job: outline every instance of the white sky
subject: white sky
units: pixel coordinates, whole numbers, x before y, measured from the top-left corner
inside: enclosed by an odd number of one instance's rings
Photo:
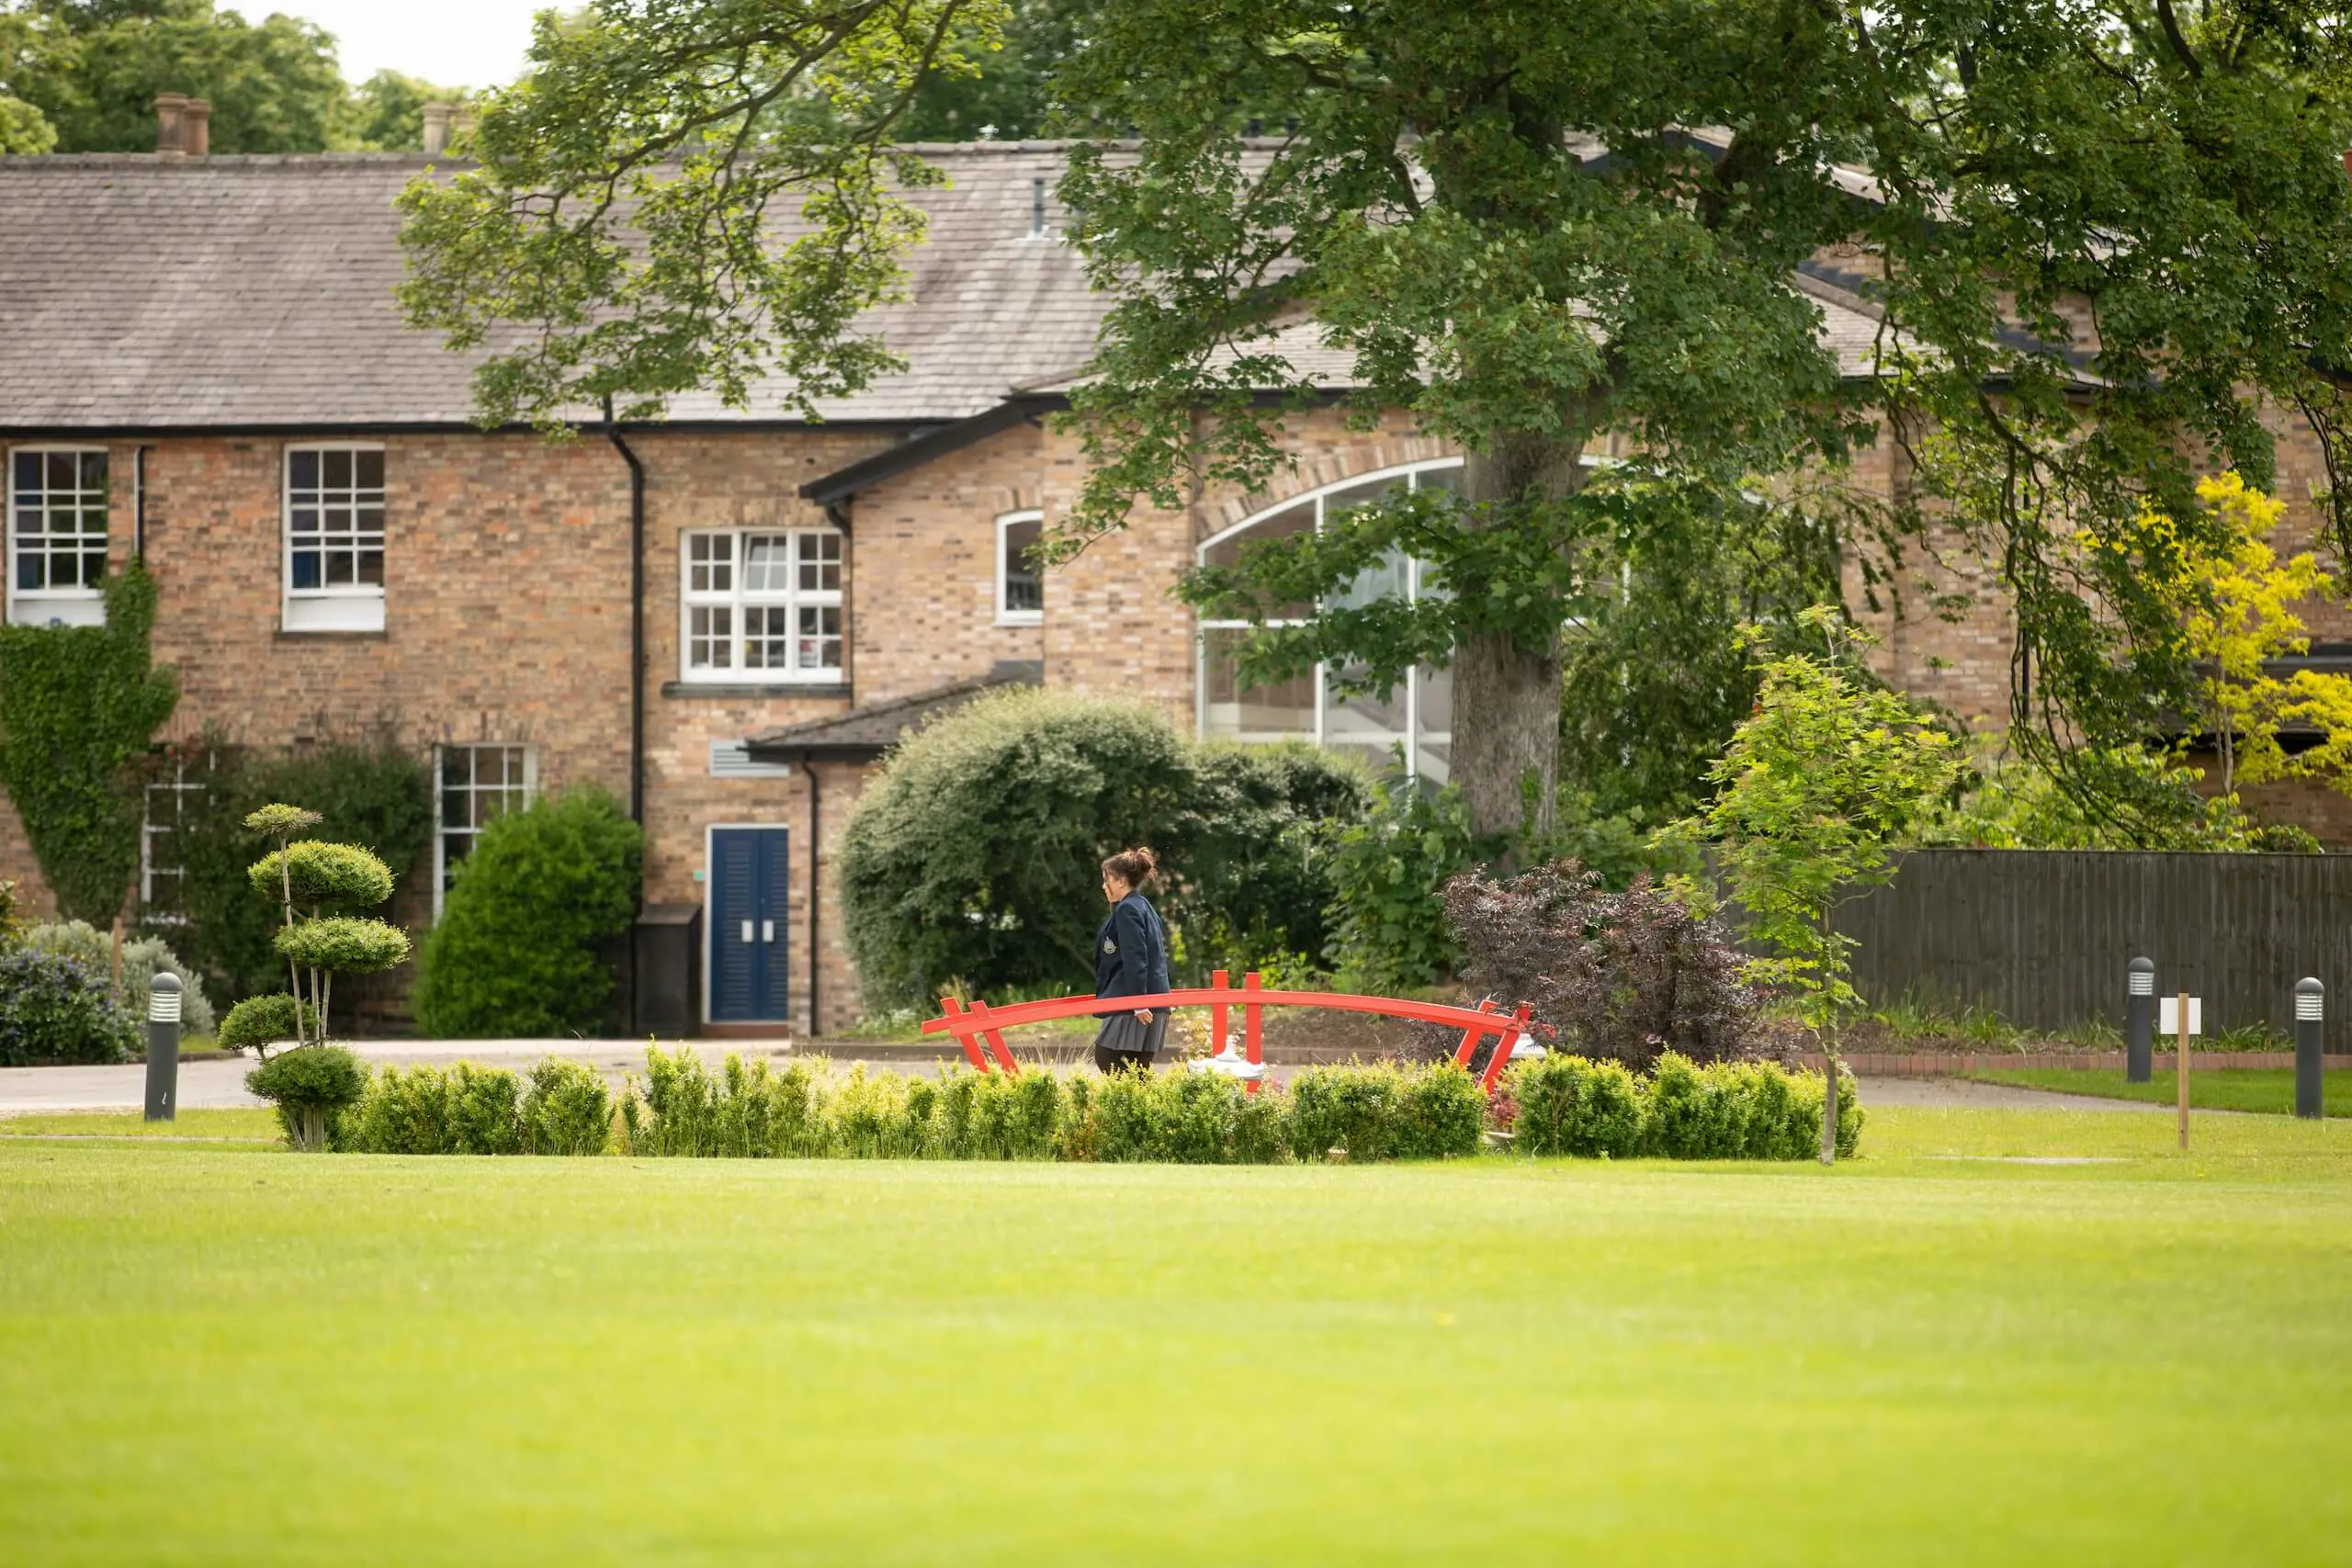
[[[549,6],[551,0],[224,0],[222,9],[235,9],[253,18],[280,12],[316,23],[336,38],[339,64],[346,79],[356,84],[385,67],[442,85],[477,88],[507,83],[520,73],[535,12]]]

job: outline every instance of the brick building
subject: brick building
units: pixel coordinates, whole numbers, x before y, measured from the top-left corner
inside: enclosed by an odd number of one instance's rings
[[[1148,514],[1041,580],[1019,553],[1073,498],[1083,457],[1046,418],[1090,352],[1101,309],[1058,231],[1056,146],[999,143],[927,149],[952,183],[920,194],[931,232],[911,261],[911,298],[873,323],[910,368],[805,422],[682,399],[660,425],[582,426],[569,442],[469,424],[470,363],[402,326],[391,293],[402,269],[392,198],[425,161],[399,154],[274,156],[84,155],[0,160],[0,445],[6,463],[10,620],[89,621],[102,564],[142,557],[161,592],[153,650],[183,684],[172,732],[274,749],[387,730],[432,761],[438,780],[435,848],[393,911],[422,927],[481,821],[535,794],[593,783],[630,802],[646,827],[648,905],[702,907],[701,1013],[714,1029],[840,1028],[858,1009],[826,863],[872,762],[904,727],[994,683],[1024,680],[1145,698],[1208,736],[1305,736],[1445,773],[1450,717],[1445,677],[1423,671],[1386,705],[1327,694],[1315,679],[1241,692],[1226,656],[1233,628],[1199,624],[1168,594],[1181,572],[1393,484],[1451,485],[1460,459],[1397,417],[1361,432],[1327,414],[1290,422],[1298,467],[1268,496],[1205,495],[1182,513]],[[2005,711],[2007,649],[1993,611],[1964,626],[1915,621],[1893,629],[1886,654],[1901,677],[1976,717]],[[1833,254],[1798,275],[1849,373],[1860,373],[1876,323]],[[47,898],[18,819],[0,798],[0,874],[23,878],[37,909]],[[1863,483],[1900,485],[1893,454],[1866,457]],[[1419,591],[1408,566],[1388,590]]]

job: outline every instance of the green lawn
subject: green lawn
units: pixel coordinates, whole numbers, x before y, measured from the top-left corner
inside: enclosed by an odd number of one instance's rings
[[[2199,1117],[2193,1156],[2171,1155],[2168,1119],[2109,1113],[1881,1111],[1859,1161],[1838,1168],[1581,1163],[1231,1169],[303,1156],[189,1145],[0,1141],[0,1532],[8,1562],[164,1563],[2011,1563],[2344,1562],[2352,1495],[2336,1483],[2352,1303],[2352,1124]],[[2004,1163],[2009,1155],[2110,1158],[2077,1167]]]
[[[2159,1058],[2152,1083],[2130,1084],[2122,1072],[2064,1069],[1982,1071],[1971,1076],[1981,1081],[2102,1098],[2127,1099],[2177,1106],[2177,1088],[2172,1063]],[[2190,1074],[2190,1104],[2195,1108],[2292,1115],[2294,1106],[2294,1076],[2292,1068],[2194,1070]],[[2323,1090],[2325,1113],[2330,1116],[2352,1116],[2352,1073],[2336,1072],[2324,1075]]]
[[[181,1110],[173,1122],[147,1122],[140,1111],[66,1111],[0,1115],[0,1137],[60,1137],[127,1138],[278,1143],[282,1136],[274,1112],[266,1108]]]

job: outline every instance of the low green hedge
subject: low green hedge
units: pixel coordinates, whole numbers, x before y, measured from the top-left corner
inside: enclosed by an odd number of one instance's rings
[[[1701,1066],[1668,1051],[1648,1080],[1635,1078],[1622,1065],[1556,1054],[1513,1066],[1509,1076],[1515,1147],[1530,1155],[1692,1159],[1803,1159],[1818,1155],[1825,1080],[1817,1074],[1790,1072],[1767,1063],[1730,1062]],[[1837,1151],[1850,1158],[1858,1146],[1864,1116],[1850,1072],[1840,1066]]]
[[[1479,1154],[1490,1122],[1510,1121],[1521,1154],[1625,1157],[1804,1159],[1816,1153],[1823,1080],[1763,1064],[1695,1065],[1669,1052],[1646,1082],[1616,1065],[1556,1055],[1513,1067],[1507,1094],[1491,1102],[1464,1070],[1453,1066],[1351,1065],[1306,1068],[1284,1089],[1250,1096],[1232,1078],[1188,1071],[1103,1076],[1032,1070],[1013,1078],[950,1068],[935,1080],[856,1067],[836,1078],[821,1062],[727,1059],[715,1072],[690,1049],[649,1049],[644,1079],[632,1076],[617,1098],[589,1066],[550,1056],[525,1075],[474,1064],[383,1069],[333,1122],[328,1140],[334,1148],[380,1154],[593,1155],[613,1151],[639,1156],[904,1158],[1221,1164],[1462,1158]],[[1853,1154],[1863,1119],[1847,1077],[1840,1104],[1838,1152]]]

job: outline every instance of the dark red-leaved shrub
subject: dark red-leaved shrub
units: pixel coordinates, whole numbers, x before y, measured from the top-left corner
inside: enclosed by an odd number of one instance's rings
[[[1531,1005],[1539,1041],[1586,1057],[1618,1061],[1643,1073],[1669,1047],[1694,1061],[1708,1062],[1748,1055],[1756,1045],[1757,995],[1738,976],[1741,956],[1717,920],[1702,920],[1645,875],[1618,894],[1574,860],[1564,860],[1498,881],[1477,870],[1452,877],[1442,891],[1445,914],[1464,954],[1459,975],[1474,996],[1491,998],[1507,1009],[1521,1001]]]

